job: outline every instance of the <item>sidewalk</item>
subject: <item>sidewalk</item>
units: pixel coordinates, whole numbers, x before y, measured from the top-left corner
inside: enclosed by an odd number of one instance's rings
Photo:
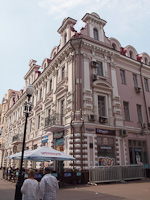
[[[65,187],[60,189],[57,198],[57,200],[105,200],[149,200],[150,198],[150,180],[146,179],[147,180],[133,181],[122,183],[106,183],[100,184],[96,186],[86,185],[65,186]],[[0,200],[14,200],[15,186],[17,184],[1,179],[0,175]],[[1,171],[0,174],[1,175]]]

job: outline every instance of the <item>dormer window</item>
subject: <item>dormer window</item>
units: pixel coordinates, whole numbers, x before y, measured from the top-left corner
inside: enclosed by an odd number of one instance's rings
[[[64,44],[66,44],[67,40],[67,33],[65,31],[64,38]]]
[[[148,64],[148,61],[146,57],[145,58],[144,60],[146,65]]]
[[[98,40],[98,31],[95,27],[93,30],[94,39]]]
[[[112,43],[112,46],[115,51],[116,49],[116,44],[114,43]]]
[[[131,51],[129,51],[129,57],[133,59],[133,52]]]

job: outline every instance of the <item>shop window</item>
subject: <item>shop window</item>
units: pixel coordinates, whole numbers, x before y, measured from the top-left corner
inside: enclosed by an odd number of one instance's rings
[[[141,123],[143,122],[142,111],[141,105],[138,105],[137,103],[137,112],[138,118],[138,122]]]
[[[148,79],[146,78],[144,78],[145,89],[148,93],[149,91]]]
[[[126,121],[130,121],[129,107],[129,102],[123,102],[124,109],[124,113],[125,119]]]
[[[102,62],[98,62],[97,65],[97,75],[102,76],[104,76],[103,71],[103,63]]]
[[[121,82],[122,84],[126,84],[125,71],[124,70],[120,70]]]
[[[130,164],[142,164],[142,162],[145,166],[146,168],[148,165],[147,150],[146,143],[145,141],[137,140],[129,140],[129,152],[130,160]]]
[[[137,75],[135,74],[133,74],[133,80],[135,89],[136,88],[138,87]]]
[[[94,39],[98,40],[98,31],[95,27],[93,30]]]

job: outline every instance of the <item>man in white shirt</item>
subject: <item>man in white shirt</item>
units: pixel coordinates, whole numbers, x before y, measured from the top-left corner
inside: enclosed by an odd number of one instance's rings
[[[50,168],[46,167],[45,170],[45,174],[43,178],[41,179],[40,186],[40,200],[54,200],[56,199],[56,195],[59,188],[57,179],[49,173],[51,172]]]

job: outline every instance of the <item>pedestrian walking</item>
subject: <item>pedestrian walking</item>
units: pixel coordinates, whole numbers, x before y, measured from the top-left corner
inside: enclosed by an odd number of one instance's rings
[[[50,174],[51,172],[50,168],[46,167],[45,170],[45,174],[43,178],[41,179],[40,186],[40,200],[56,200],[56,195],[59,188],[57,179],[55,178],[57,177],[55,177]]]
[[[22,200],[38,200],[38,197],[39,185],[37,181],[37,180],[34,179],[35,173],[35,171],[31,170],[30,170],[28,178],[29,176],[29,178],[25,180],[21,189],[21,191],[23,195],[23,196]]]

